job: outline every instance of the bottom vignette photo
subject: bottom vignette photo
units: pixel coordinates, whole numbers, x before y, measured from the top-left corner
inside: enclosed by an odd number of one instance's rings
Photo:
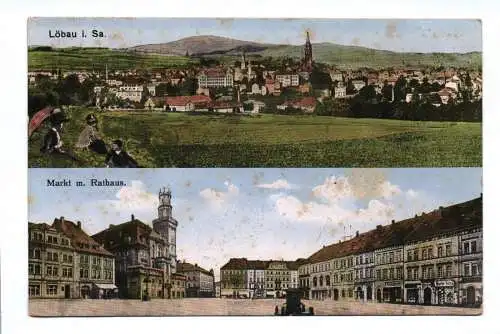
[[[412,315],[481,315],[483,302],[482,265],[482,168],[347,169],[30,169],[28,205],[28,275],[29,315],[37,317],[92,316],[241,316]]]

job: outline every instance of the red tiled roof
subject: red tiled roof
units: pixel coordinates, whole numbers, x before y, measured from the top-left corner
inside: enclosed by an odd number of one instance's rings
[[[110,227],[92,236],[97,241],[102,243],[109,250],[125,247],[126,248],[138,244],[148,248],[147,238],[154,231],[150,226],[137,219],[134,218],[129,221],[118,225],[110,225]],[[129,236],[131,241],[126,240]]]
[[[214,275],[211,272],[203,268],[196,265],[197,264],[194,265],[190,263],[184,262],[178,262],[177,265],[177,271],[178,273],[189,272],[198,271],[208,275]]]
[[[194,95],[192,96],[179,96],[167,97],[165,101],[167,105],[174,106],[184,106],[188,104],[189,103],[197,104],[202,103],[211,102],[211,98],[209,96],[203,95]]]
[[[376,229],[363,233],[352,239],[323,247],[322,249],[311,255],[308,259],[310,263],[314,263],[326,261],[335,258],[340,258],[345,256],[363,253],[383,248],[401,245],[408,241],[424,240],[437,235],[451,232],[475,226],[482,226],[482,197],[473,200],[455,205],[401,221],[392,223],[384,226],[378,225]]]
[[[55,229],[71,239],[72,246],[78,251],[107,256],[115,256],[106,250],[96,241],[83,231],[81,227],[78,227],[78,225],[61,217],[55,219],[52,225]]]

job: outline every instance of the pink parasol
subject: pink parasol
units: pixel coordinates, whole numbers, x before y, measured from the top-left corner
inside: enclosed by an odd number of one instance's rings
[[[28,136],[30,137],[35,130],[41,125],[43,121],[49,117],[54,109],[54,107],[48,106],[38,111],[31,119],[29,123],[28,132]]]

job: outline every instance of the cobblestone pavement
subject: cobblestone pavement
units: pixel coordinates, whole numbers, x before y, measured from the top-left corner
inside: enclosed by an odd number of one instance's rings
[[[284,300],[243,300],[221,299],[195,299],[166,300],[161,299],[144,302],[137,300],[29,300],[29,315],[34,316],[40,316],[45,317],[56,316],[194,316],[198,315],[209,316],[218,316],[229,315],[236,316],[249,315],[260,316],[273,315],[275,306],[281,306]],[[455,307],[421,306],[371,303],[328,301],[317,301],[303,300],[306,307],[313,306],[316,315],[478,315],[482,313],[482,309],[461,308]]]

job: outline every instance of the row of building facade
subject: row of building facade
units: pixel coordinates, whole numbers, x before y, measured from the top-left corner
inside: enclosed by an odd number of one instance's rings
[[[255,298],[278,297],[285,295],[287,289],[299,287],[298,271],[299,265],[305,261],[305,259],[299,259],[295,261],[273,260],[264,261],[258,260],[249,260],[245,258],[232,258],[220,268],[220,297],[241,298]]]
[[[251,297],[261,295],[278,297],[288,288],[298,288],[302,290],[304,298],[317,299],[350,300],[381,302],[442,305],[481,305],[483,296],[482,274],[482,196],[473,200],[447,207],[441,207],[431,212],[398,222],[393,221],[387,225],[378,225],[375,229],[361,234],[357,233],[353,238],[324,247],[307,258],[294,261],[250,261],[244,258],[232,259],[221,268],[220,297],[241,295]]]
[[[176,231],[178,223],[172,216],[171,191],[163,189],[159,194],[158,218],[153,221],[152,227],[132,216],[130,221],[117,225],[111,225],[106,229],[92,236],[88,235],[82,228],[81,222],[75,223],[62,217],[54,219],[53,225],[28,223],[29,237],[29,298],[124,298],[139,299],[160,298],[213,297],[215,293],[213,270],[207,271],[201,267],[177,260],[176,247]]]

